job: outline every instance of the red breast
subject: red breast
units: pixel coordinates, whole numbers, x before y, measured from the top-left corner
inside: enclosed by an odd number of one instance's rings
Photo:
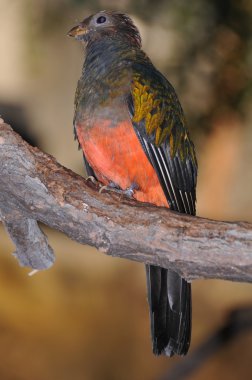
[[[86,158],[94,171],[99,181],[106,185],[112,182],[118,185],[124,190],[128,188],[133,184],[137,185],[138,189],[134,191],[133,197],[139,201],[151,203],[160,206],[169,207],[155,171],[145,154],[143,149],[129,120],[119,122],[113,126],[110,120],[96,120],[92,123],[92,127],[88,127],[83,123],[76,124],[76,128],[78,139]]]

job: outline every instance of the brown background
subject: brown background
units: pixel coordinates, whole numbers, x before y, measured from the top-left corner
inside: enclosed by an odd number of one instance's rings
[[[158,68],[165,73],[178,92],[195,142],[199,160],[198,215],[224,220],[252,220],[251,194],[252,190],[251,66],[252,62],[251,35],[252,7],[249,1],[161,1],[92,1],[0,0],[0,114],[22,134],[45,151],[55,156],[59,162],[77,172],[83,174],[82,158],[72,135],[73,98],[83,59],[82,48],[78,43],[66,37],[67,31],[84,17],[101,9],[119,9],[130,14],[141,31],[144,48]],[[72,380],[120,380],[157,379],[177,362],[183,363],[183,358],[155,358],[151,352],[148,312],[146,296],[144,267],[139,264],[108,257],[88,247],[78,245],[59,233],[46,230],[57,257],[54,267],[31,278],[27,276],[28,270],[19,266],[11,254],[15,248],[0,225],[0,379],[7,380],[53,379]],[[193,282],[193,325],[192,350],[224,322],[229,309],[252,303],[251,285],[212,280]],[[189,379],[252,379],[252,332],[246,332],[228,346],[211,357]]]

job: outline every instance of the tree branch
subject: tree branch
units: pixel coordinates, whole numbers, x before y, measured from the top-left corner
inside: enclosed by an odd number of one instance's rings
[[[35,269],[46,269],[54,262],[52,249],[48,245],[47,239],[37,225],[37,220],[64,233],[72,239],[80,243],[95,246],[101,251],[110,255],[171,268],[177,271],[189,280],[197,278],[216,278],[252,282],[252,225],[244,222],[233,223],[210,220],[186,215],[134,201],[113,193],[99,193],[96,186],[57,163],[54,158],[29,145],[7,125],[2,122],[0,126],[0,210],[1,219],[16,246],[16,255],[22,265],[28,265]]]

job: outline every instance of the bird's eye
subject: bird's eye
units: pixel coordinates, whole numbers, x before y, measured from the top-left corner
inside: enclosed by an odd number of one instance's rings
[[[105,16],[101,16],[99,17],[98,17],[96,21],[98,23],[96,24],[101,24],[106,22],[106,17]]]

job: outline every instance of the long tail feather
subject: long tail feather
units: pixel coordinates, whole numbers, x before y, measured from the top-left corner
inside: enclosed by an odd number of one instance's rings
[[[151,328],[153,348],[153,353],[157,355],[164,354],[171,357],[173,354],[184,355],[187,353],[190,344],[191,330],[191,285],[174,271],[165,269],[160,267],[146,265],[147,276],[148,298],[150,310]]]

